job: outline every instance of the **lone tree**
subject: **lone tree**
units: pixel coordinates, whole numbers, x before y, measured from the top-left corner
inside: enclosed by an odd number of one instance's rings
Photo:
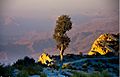
[[[70,38],[68,37],[66,32],[70,30],[72,28],[72,24],[71,19],[68,15],[61,15],[61,17],[60,15],[56,21],[56,26],[54,32],[53,37],[55,40],[57,44],[57,48],[60,52],[61,68],[63,63],[63,61],[62,63],[63,59],[63,55],[64,51],[68,46],[70,42]]]

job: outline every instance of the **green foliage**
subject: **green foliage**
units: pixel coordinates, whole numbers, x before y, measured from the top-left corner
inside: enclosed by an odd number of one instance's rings
[[[101,76],[100,72],[94,72],[90,74],[90,77],[101,77]]]
[[[6,66],[5,67],[5,76],[12,76],[12,73],[14,69],[15,68],[9,65],[8,65]]]
[[[23,69],[27,71],[29,75],[36,75],[34,74],[39,75],[40,75],[40,72],[43,71],[42,67],[40,65],[36,65],[34,66],[30,66]]]
[[[90,77],[111,77],[108,71],[106,70],[101,71],[103,72],[99,72],[97,71],[90,74]]]
[[[3,64],[0,64],[0,76],[3,76],[5,71],[4,66]]]
[[[103,70],[101,73],[103,77],[110,77],[110,75],[108,71],[107,70]]]
[[[82,71],[80,72],[75,72],[74,71],[73,76],[70,77],[90,77],[88,73]]]
[[[40,77],[46,77],[48,76],[44,73],[42,73],[41,72]]]
[[[49,66],[57,70],[59,69],[59,66],[56,64],[51,65],[53,66]]]
[[[12,76],[12,73],[14,68],[8,65],[9,66],[5,66],[2,64],[0,64],[0,76],[7,77]]]
[[[84,56],[83,55],[83,53],[81,52],[79,52],[80,57]]]
[[[99,59],[98,62],[94,64],[91,65],[93,66],[95,71],[100,71],[100,72],[104,70],[105,68],[104,69],[103,64]]]
[[[103,72],[96,71],[92,73],[88,73],[81,71],[80,72],[72,71],[73,72],[73,76],[70,77],[111,77],[108,71],[106,70],[101,71]]]
[[[28,77],[28,75],[41,75],[42,67],[39,65],[34,65],[36,66],[32,66],[24,67],[21,71],[17,76],[18,77]]]
[[[27,71],[25,70],[23,70],[19,73],[18,73],[16,77],[29,77],[29,75]]]
[[[20,70],[21,70],[25,67],[32,66],[35,64],[35,60],[32,58],[30,58],[26,56],[24,59],[20,59],[17,61],[15,61],[17,62],[13,64],[14,67]]]
[[[59,16],[57,21],[56,19],[56,25],[55,30],[53,36],[54,40],[55,39],[57,43],[57,47],[60,51],[62,47],[63,50],[67,49],[65,48],[68,47],[70,40],[71,39],[67,36],[66,31],[69,31],[72,27],[72,23],[70,19],[72,19],[67,15],[61,15],[60,18]]]
[[[27,72],[29,75],[33,75],[37,74],[35,75],[40,75],[40,72],[43,71],[42,65],[34,62],[36,61],[32,58],[26,57],[23,59],[19,59],[15,64],[14,62],[13,67],[15,67],[15,68],[20,70],[22,74],[23,72],[21,71],[27,71]],[[26,74],[26,72],[24,73]]]

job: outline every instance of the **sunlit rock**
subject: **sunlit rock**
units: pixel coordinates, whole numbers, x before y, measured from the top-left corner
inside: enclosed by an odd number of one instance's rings
[[[89,51],[88,55],[96,55],[98,53],[102,55],[104,55],[110,52],[114,52],[112,53],[118,52],[119,48],[119,34],[104,34],[100,35],[100,37],[96,40],[95,40],[92,46],[90,51]]]
[[[46,53],[41,53],[43,54],[39,57],[38,62],[42,62],[40,63],[44,64],[48,66],[53,65],[54,60],[49,57],[51,56]]]

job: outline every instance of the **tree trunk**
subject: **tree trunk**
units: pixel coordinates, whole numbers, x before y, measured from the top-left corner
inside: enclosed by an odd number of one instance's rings
[[[60,53],[60,60],[62,63],[63,59],[63,50],[61,50]]]
[[[64,50],[63,49],[63,45],[61,45],[60,56],[60,64],[59,73],[61,73],[62,66],[63,64],[63,54]]]

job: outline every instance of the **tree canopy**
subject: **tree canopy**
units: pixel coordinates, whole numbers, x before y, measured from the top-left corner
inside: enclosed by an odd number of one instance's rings
[[[61,17],[60,15],[56,21],[56,26],[54,32],[53,37],[56,41],[57,45],[57,47],[60,51],[62,48],[63,52],[68,46],[70,41],[70,39],[67,35],[66,32],[70,30],[72,28],[72,24],[71,19],[68,15],[61,15]]]

